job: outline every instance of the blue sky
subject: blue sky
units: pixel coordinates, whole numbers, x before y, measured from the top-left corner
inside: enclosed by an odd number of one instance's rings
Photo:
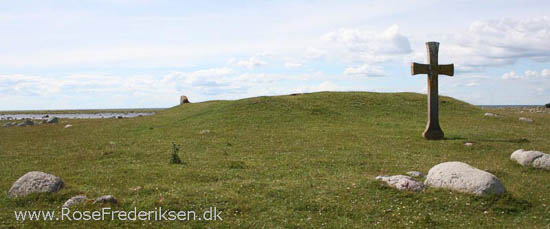
[[[410,76],[410,61],[426,63],[425,41],[440,41],[440,64],[454,63],[456,72],[454,77],[440,76],[440,94],[450,96],[475,104],[544,104],[550,102],[550,16],[550,4],[546,1],[434,1],[430,0],[414,1],[197,1],[98,0],[94,1],[7,1],[0,10],[0,110],[166,107],[177,105],[180,94],[187,95],[192,102],[219,99],[235,99],[265,95],[276,95],[300,92],[329,91],[426,92],[426,77],[422,75]]]

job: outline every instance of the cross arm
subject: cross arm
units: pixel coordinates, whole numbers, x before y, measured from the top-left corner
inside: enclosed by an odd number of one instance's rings
[[[445,65],[439,65],[439,71],[438,69],[439,74],[441,74],[451,76],[455,75],[454,74],[454,65],[452,64],[447,64]]]
[[[411,65],[411,75],[422,74],[428,74],[430,70],[430,65],[426,64],[419,64],[421,63],[412,62]]]
[[[437,65],[436,69],[432,69],[430,65],[428,64],[422,64],[414,62],[412,63],[411,64],[411,75],[422,74],[431,74],[429,73],[441,74],[451,76],[455,75],[454,74],[454,65],[452,64],[441,65]]]

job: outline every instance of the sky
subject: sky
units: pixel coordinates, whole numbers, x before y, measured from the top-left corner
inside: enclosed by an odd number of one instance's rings
[[[439,41],[439,64],[455,64],[455,76],[439,76],[439,91],[441,95],[453,97],[477,105],[542,105],[550,101],[550,1],[468,0],[446,1],[422,0],[303,1],[299,0],[263,1],[236,1],[90,0],[26,1],[4,1],[0,7],[0,110],[135,108],[161,108],[178,105],[180,95],[186,95],[191,102],[324,91],[412,92],[426,93],[426,75],[410,75],[410,62],[426,63],[426,41]]]

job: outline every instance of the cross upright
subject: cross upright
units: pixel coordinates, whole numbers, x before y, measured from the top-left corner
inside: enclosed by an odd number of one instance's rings
[[[428,64],[411,63],[411,75],[422,74],[427,74],[428,90],[427,94],[428,118],[427,126],[422,135],[425,138],[429,140],[438,140],[444,138],[444,134],[439,124],[438,111],[438,75],[441,74],[450,76],[454,75],[454,64],[438,65],[438,54],[439,42],[426,42],[426,46],[428,54],[427,59]]]

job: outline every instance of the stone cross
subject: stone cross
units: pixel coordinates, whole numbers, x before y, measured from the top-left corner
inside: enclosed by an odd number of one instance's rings
[[[450,76],[454,75],[454,64],[438,65],[438,54],[439,42],[427,42],[426,46],[428,54],[427,59],[428,64],[421,64],[413,62],[411,65],[411,75],[422,74],[427,74],[428,90],[427,105],[428,103],[428,120],[426,128],[423,133],[423,137],[429,140],[436,140],[444,138],[444,134],[439,125],[438,110],[438,75],[441,74]]]

